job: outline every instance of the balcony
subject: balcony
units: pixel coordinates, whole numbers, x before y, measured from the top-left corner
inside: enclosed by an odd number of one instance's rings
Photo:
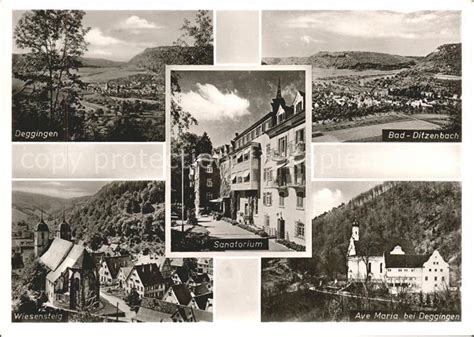
[[[287,185],[290,187],[295,189],[297,193],[304,193],[306,185],[305,175],[303,174],[297,174],[296,176],[292,176],[291,182]]]
[[[305,142],[301,141],[297,142],[292,142],[288,144],[288,149],[290,156],[294,157],[295,158],[301,158],[305,156]]]
[[[287,151],[283,151],[280,149],[272,148],[269,155],[270,159],[278,164],[281,163],[285,162],[287,159]]]

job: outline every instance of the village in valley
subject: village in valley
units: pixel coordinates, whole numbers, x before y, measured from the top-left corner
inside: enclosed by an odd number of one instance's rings
[[[212,15],[207,11],[144,11],[140,12],[128,11],[119,12],[109,11],[14,11],[13,21],[12,88],[12,141],[165,141],[165,64],[213,64]],[[56,22],[71,22],[75,27],[74,33],[70,33],[65,25]],[[70,39],[76,43],[63,43]],[[44,49],[37,46],[48,46]]]
[[[345,142],[424,141],[424,137],[393,139],[384,134],[384,130],[418,131],[434,135],[429,141],[461,141],[462,71],[462,45],[460,41],[460,14],[454,11],[430,12],[431,16],[424,12],[405,13],[382,11],[373,12],[369,11],[313,11],[304,15],[294,11],[280,12],[268,11],[263,14],[263,63],[271,65],[278,64],[312,64],[312,138],[313,142]],[[282,48],[284,41],[271,39],[280,31],[288,32],[291,27],[291,44],[293,48]],[[358,33],[338,27],[343,25],[349,21]],[[426,26],[415,24],[416,20],[423,21]],[[324,21],[331,21],[334,25],[323,25]],[[428,32],[424,30],[428,26],[434,28]]]
[[[14,224],[12,242],[12,321],[147,322],[186,322],[213,321],[213,260],[206,258],[173,259],[163,257],[164,237],[158,239],[151,233],[162,233],[163,228],[152,229],[162,223],[155,218],[161,210],[151,194],[143,197],[142,206],[135,210],[126,209],[117,211],[113,205],[104,209],[109,216],[128,217],[130,221],[128,226],[138,225],[134,231],[139,230],[141,218],[146,219],[146,234],[139,239],[128,240],[126,235],[96,235],[84,241],[85,235],[80,234],[79,225],[74,223],[78,213],[86,213],[99,202],[99,198],[88,199],[75,209],[66,211],[68,200],[38,195],[52,204],[59,202],[65,204],[63,211],[48,209],[48,214],[34,207],[40,202],[37,194],[15,193],[13,209],[21,220]],[[133,187],[115,182],[115,186],[106,186],[98,192],[103,202],[108,203],[102,196],[114,194],[113,201],[129,195],[116,193]],[[135,184],[140,186],[142,195],[153,193],[156,184]],[[25,205],[25,200],[33,200],[33,205]],[[110,220],[104,220],[107,227]]]

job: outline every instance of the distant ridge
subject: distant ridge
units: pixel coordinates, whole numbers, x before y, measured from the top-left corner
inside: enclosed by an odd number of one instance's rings
[[[423,57],[418,57],[404,56],[382,53],[362,51],[351,51],[333,52],[321,51],[307,57],[287,57],[281,58],[275,57],[263,58],[263,64],[309,64],[314,67],[325,68],[364,70],[372,69],[379,70],[390,70],[408,68],[415,68],[432,72],[457,75],[461,75],[461,43],[455,44],[445,44],[440,46],[434,51]]]

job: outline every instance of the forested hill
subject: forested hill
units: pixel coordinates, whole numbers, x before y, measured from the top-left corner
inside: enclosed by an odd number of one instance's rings
[[[147,48],[142,52],[130,59],[127,64],[128,66],[141,68],[160,73],[164,72],[166,64],[173,64],[177,65],[184,64],[212,64],[213,60],[213,47],[211,46],[198,48],[194,47],[172,46],[162,46],[151,48]]]
[[[101,244],[111,237],[118,237],[134,246],[142,242],[164,243],[164,200],[165,196],[164,189],[164,182],[148,181],[120,181],[110,183],[101,188],[96,194],[92,196],[83,204],[71,210],[67,217],[68,221],[75,232],[77,238],[87,241],[96,246]]]
[[[317,68],[331,68],[342,69],[365,70],[369,69],[388,70],[407,68],[415,68],[415,70],[461,76],[461,61],[462,47],[460,42],[456,44],[445,44],[440,46],[435,50],[425,56],[417,57],[404,56],[384,53],[361,51],[345,51],[335,52],[321,51],[306,57],[283,57],[285,58],[272,57],[264,58],[262,63],[269,64],[309,64]]]
[[[342,205],[313,219],[313,267],[322,274],[334,277],[339,273],[346,274],[346,254],[351,233],[352,222],[357,219],[360,226],[360,238],[375,243],[388,250],[392,244],[401,244],[406,253],[413,253],[420,254],[431,253],[434,249],[438,249],[445,260],[451,264],[454,280],[459,280],[459,271],[461,260],[461,185],[456,182],[390,182],[366,192],[355,198],[347,204]]]

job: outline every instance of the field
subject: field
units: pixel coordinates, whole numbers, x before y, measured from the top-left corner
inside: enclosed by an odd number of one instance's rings
[[[361,123],[355,122],[347,123],[340,129],[335,128],[329,131],[320,130],[324,127],[317,125],[313,125],[313,131],[320,131],[322,135],[313,137],[313,141],[320,142],[342,142],[365,141],[382,141],[382,131],[383,129],[432,130],[439,128],[438,124],[433,123],[430,119],[435,119],[439,122],[441,116],[435,115],[423,114],[422,118],[409,117],[405,118],[397,118],[397,120],[384,122],[383,120]]]
[[[83,82],[90,83],[104,83],[111,80],[137,74],[146,74],[146,71],[139,69],[123,67],[83,67],[79,69],[78,74],[80,75]]]
[[[318,79],[335,77],[352,76],[366,77],[369,76],[386,76],[395,74],[407,69],[387,70],[378,70],[374,69],[357,71],[358,70],[348,69],[326,68],[312,67],[312,76],[313,80],[318,80]]]

